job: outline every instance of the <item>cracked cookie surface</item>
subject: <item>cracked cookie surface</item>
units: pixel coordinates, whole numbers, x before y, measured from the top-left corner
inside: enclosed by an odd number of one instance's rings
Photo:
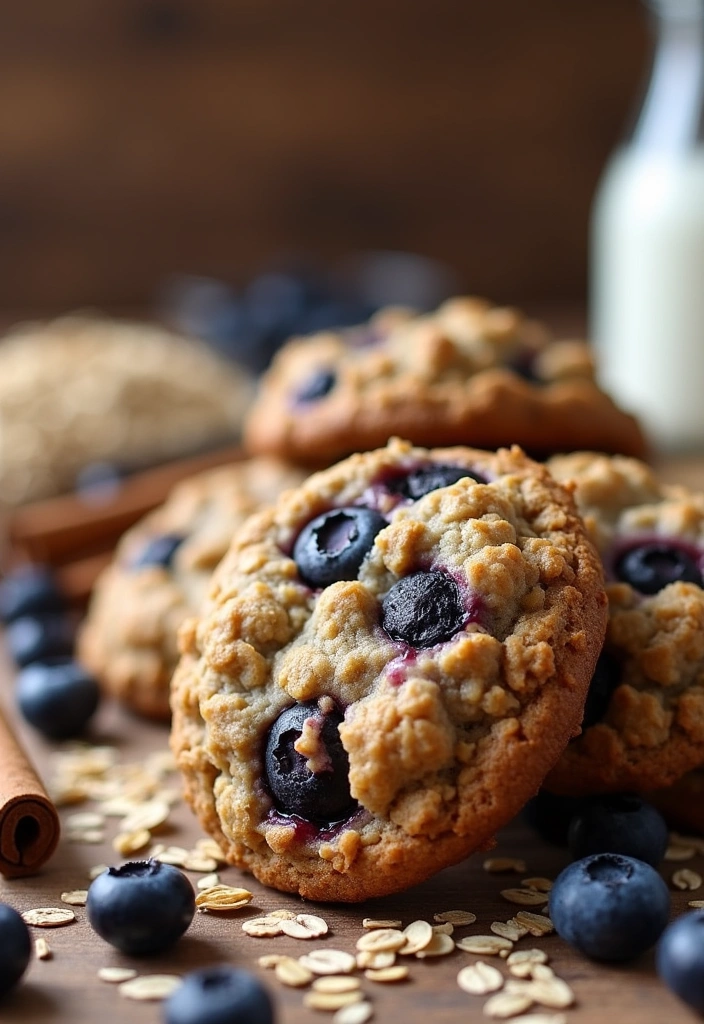
[[[554,792],[577,795],[606,791],[655,789],[669,785],[704,760],[704,498],[679,487],[661,485],[649,467],[635,460],[583,452],[552,459],[547,465],[559,481],[575,483],[575,499],[604,562],[610,610],[607,638],[587,700],[583,734],[571,743],[545,783]]]
[[[426,451],[394,439],[386,448],[352,457],[316,475],[242,526],[214,576],[201,618],[187,621],[180,633],[183,655],[172,684],[172,746],[185,779],[187,795],[205,829],[218,839],[230,860],[269,885],[314,899],[354,901],[406,888],[484,845],[536,790],[579,724],[588,683],[604,636],[606,606],[600,562],[568,493],[517,448],[491,453],[465,448]]]
[[[596,385],[590,346],[580,341],[558,341],[543,326],[512,309],[497,307],[476,298],[457,298],[444,303],[435,313],[421,316],[398,310],[383,310],[366,325],[340,333],[327,332],[289,342],[275,357],[245,424],[245,441],[250,450],[320,465],[358,450],[371,450],[397,434],[425,446],[468,444],[492,449],[516,443],[536,455],[584,448],[642,456],[646,445],[636,420],[622,410]]]
[[[141,714],[160,719],[169,718],[169,682],[178,661],[177,631],[185,618],[198,610],[212,572],[228,548],[235,528],[260,506],[274,500],[283,489],[299,484],[304,476],[298,469],[272,459],[261,458],[242,461],[195,476],[177,485],[164,505],[149,514],[122,537],[113,561],[99,577],[78,641],[79,658],[96,674],[106,690]]]

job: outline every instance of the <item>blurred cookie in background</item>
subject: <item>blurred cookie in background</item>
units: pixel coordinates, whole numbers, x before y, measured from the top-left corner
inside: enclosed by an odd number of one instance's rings
[[[578,452],[551,459],[547,465],[555,479],[573,489],[575,501],[604,564],[609,611],[606,641],[589,689],[580,736],[572,741],[544,782],[545,789],[568,796],[585,796],[607,792],[644,791],[668,786],[704,762],[704,496],[685,488],[661,484],[648,465],[633,459]]]
[[[79,659],[97,675],[103,687],[137,712],[155,718],[169,718],[169,680],[178,659],[177,632],[184,618],[198,610],[212,571],[228,549],[234,530],[250,513],[274,500],[282,490],[298,485],[305,476],[300,470],[266,458],[246,460],[192,477],[176,486],[167,501],[128,531],[121,540],[113,562],[99,577],[78,642]]]
[[[251,379],[245,371],[211,350],[207,345],[156,326],[73,314],[50,322],[21,324],[0,340],[0,494],[11,505],[60,494],[81,485],[81,474],[91,465],[106,464],[128,471],[236,440],[251,396]]]
[[[517,443],[535,456],[587,447],[601,451],[643,456],[647,445],[636,419],[622,410],[597,386],[591,350],[584,341],[557,340],[545,326],[510,308],[499,307],[476,297],[446,300],[434,313],[419,316],[402,309],[380,310],[363,326],[342,331],[323,331],[309,337],[294,338],[280,350],[261,382],[258,396],[245,422],[245,444],[253,454],[269,454],[317,465],[353,452],[376,448],[395,434],[426,446],[465,444],[488,448]]]

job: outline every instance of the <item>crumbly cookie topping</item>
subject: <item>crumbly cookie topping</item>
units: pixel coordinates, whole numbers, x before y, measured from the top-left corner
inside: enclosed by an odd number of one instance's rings
[[[183,661],[174,683],[174,743],[193,801],[209,825],[222,833],[236,862],[268,857],[267,849],[295,863],[323,862],[342,875],[383,848],[448,837],[469,849],[480,841],[487,780],[504,769],[499,749],[524,750],[526,780],[532,779],[533,760],[554,759],[579,718],[584,689],[580,668],[590,673],[604,621],[599,566],[566,493],[554,485],[547,473],[516,450],[492,454],[463,449],[429,452],[395,440],[385,449],[352,458],[314,477],[242,527],[213,579],[204,616],[182,630]],[[263,749],[268,731],[281,713],[295,703],[330,699],[345,715],[338,732],[349,760],[349,785],[360,811],[341,826],[305,828],[274,806],[266,782]],[[326,510],[371,502],[387,508],[387,524],[377,535],[356,577],[316,590],[302,583],[291,551],[304,525]],[[437,572],[456,579],[466,605],[466,622],[453,636],[424,650],[392,640],[381,624],[383,599],[400,579],[417,572]],[[412,502],[390,497],[384,481],[429,463],[465,466],[487,482],[464,478]],[[533,746],[533,726],[553,702],[557,717],[540,743]],[[303,732],[301,756],[321,757],[311,736]],[[512,793],[499,799],[508,806],[521,797]],[[517,794],[526,781],[511,780]]]

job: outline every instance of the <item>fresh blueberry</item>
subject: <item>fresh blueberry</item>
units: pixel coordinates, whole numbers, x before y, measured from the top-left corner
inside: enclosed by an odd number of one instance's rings
[[[674,582],[686,582],[695,584],[701,587],[703,583],[701,571],[697,563],[690,553],[674,543],[665,541],[645,543],[632,548],[618,559],[615,566],[615,573],[617,578],[626,582],[643,594],[652,595]]]
[[[251,310],[228,284],[208,278],[190,275],[172,275],[161,289],[160,303],[163,307],[163,318],[183,333],[201,338],[217,351],[229,358],[234,359],[254,372],[261,372],[269,361],[275,346],[253,320]]]
[[[554,794],[542,789],[524,806],[523,815],[526,821],[539,835],[543,840],[555,846],[566,847],[568,843],[568,831],[575,814],[580,810],[584,801],[578,798]]]
[[[304,527],[294,545],[293,556],[303,581],[311,587],[322,588],[339,581],[356,579],[362,562],[372,547],[376,536],[388,523],[380,514],[367,508],[351,506],[322,513]]]
[[[19,913],[7,904],[0,903],[0,996],[9,991],[19,980],[27,968],[31,957],[32,944],[28,927]]]
[[[297,332],[303,334],[310,334],[327,330],[339,330],[358,325],[367,320],[373,311],[370,307],[351,298],[337,296],[329,299],[310,309],[297,325]]]
[[[704,1014],[704,910],[698,909],[680,916],[666,928],[658,944],[656,955],[656,965],[658,973],[668,987],[686,1003],[700,1014]]]
[[[38,565],[26,565],[14,571],[5,577],[0,584],[0,620],[6,623],[21,617],[63,612],[65,601],[59,590],[54,576],[47,567]]]
[[[611,853],[601,853],[573,862],[557,878],[550,893],[549,914],[559,935],[585,955],[597,961],[621,961],[635,957],[654,945],[667,924],[670,905],[669,893],[665,882],[651,866],[633,858]]]
[[[97,681],[81,666],[70,659],[54,659],[44,662],[37,662],[23,669],[16,679],[16,695],[20,710],[27,721],[46,737],[56,740],[70,738],[80,734],[98,707],[100,693]]]
[[[299,325],[306,312],[308,300],[307,288],[304,281],[290,274],[272,271],[260,275],[253,280],[244,293],[244,298],[250,321],[261,334],[267,337],[274,336],[281,338],[289,336],[299,330]]]
[[[6,641],[9,653],[18,666],[23,667],[35,662],[59,656],[67,656],[72,653],[74,641],[73,625],[65,615],[53,614],[40,617],[26,616],[16,619],[8,625],[6,632]]]
[[[608,651],[602,650],[597,662],[586,700],[582,724],[583,731],[603,720],[608,708],[613,693],[621,681],[621,666],[618,660]]]
[[[189,927],[195,913],[195,895],[191,884],[184,874],[175,867],[152,859],[145,861],[129,862],[119,867],[110,867],[95,879],[89,888],[86,906],[88,919],[93,929],[106,941],[126,954],[139,955],[159,953],[174,944]]]
[[[319,369],[314,372],[300,387],[295,394],[295,398],[298,403],[304,404],[316,401],[328,395],[334,389],[336,382],[336,375],[334,371],[329,369]]]
[[[171,565],[176,552],[184,540],[184,536],[173,534],[166,534],[152,537],[132,560],[130,564],[131,568],[135,569],[153,566],[158,566],[168,569]]]
[[[266,988],[249,972],[225,965],[219,965],[198,970],[186,975],[183,982],[165,1003],[163,1019],[166,1024],[247,1024],[273,1024],[275,1015],[272,1000]]]
[[[323,712],[315,701],[294,705],[283,711],[271,728],[266,744],[265,767],[267,782],[277,808],[280,812],[320,824],[329,824],[349,818],[358,807],[351,796],[348,777],[349,761],[339,735],[339,726],[344,717],[337,709]],[[294,746],[301,736],[307,722],[306,733],[316,738],[317,749],[314,756],[298,753]]]
[[[407,475],[390,480],[387,485],[389,490],[414,501],[437,489],[448,487],[464,478],[469,478],[479,483],[487,482],[481,475],[465,468],[441,464],[432,464],[412,471]]]
[[[576,813],[569,827],[568,844],[574,859],[580,859],[597,853],[613,853],[636,858],[656,868],[663,859],[669,840],[667,824],[657,810],[634,794],[614,794],[591,799]]]
[[[419,572],[400,579],[384,597],[382,611],[382,625],[391,638],[417,648],[426,648],[448,640],[464,626],[467,616],[458,585],[450,576],[440,572]]]

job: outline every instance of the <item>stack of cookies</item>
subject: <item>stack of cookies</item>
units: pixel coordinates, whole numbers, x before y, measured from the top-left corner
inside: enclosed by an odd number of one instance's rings
[[[194,811],[229,859],[267,884],[314,899],[355,901],[400,890],[483,847],[543,784],[560,794],[663,788],[704,762],[704,499],[661,485],[639,458],[647,448],[637,423],[598,388],[588,346],[555,338],[540,324],[476,299],[456,299],[426,317],[388,309],[361,328],[291,341],[274,360],[244,427],[250,460],[182,485],[165,507],[127,534],[98,588],[82,635],[81,650],[108,689],[142,712],[165,717],[171,672],[172,743]]]

